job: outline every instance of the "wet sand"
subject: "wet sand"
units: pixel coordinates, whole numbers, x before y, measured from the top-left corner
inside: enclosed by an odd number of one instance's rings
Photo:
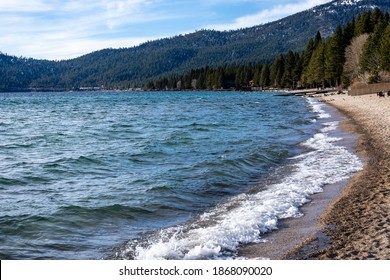
[[[324,193],[315,195],[312,202],[301,209],[306,215],[301,218],[282,221],[280,231],[264,236],[269,242],[262,244],[255,244],[242,248],[240,255],[250,258],[291,259],[341,259],[345,260],[356,259],[390,259],[390,98],[380,98],[375,95],[370,95],[355,97],[343,95],[322,98],[323,101],[331,105],[350,118],[351,120],[343,123],[343,129],[360,136],[355,149],[365,161],[364,170],[358,173],[348,182],[341,183],[336,186],[326,186]]]

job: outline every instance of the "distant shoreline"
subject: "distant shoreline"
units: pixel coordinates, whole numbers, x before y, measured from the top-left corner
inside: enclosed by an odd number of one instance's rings
[[[248,88],[212,89],[168,89],[166,90],[148,89],[137,88],[123,89],[90,88],[65,89],[57,88],[20,88],[0,89],[0,93],[38,93],[43,92],[48,93],[53,92],[53,93],[92,92],[105,92],[109,93],[114,92],[230,92],[280,92],[281,94],[277,96],[317,96],[321,94],[330,95],[338,94],[340,90],[332,88],[320,89],[310,89],[310,88],[298,90],[292,90],[280,88],[266,88],[262,89],[254,87],[253,88],[247,87]]]

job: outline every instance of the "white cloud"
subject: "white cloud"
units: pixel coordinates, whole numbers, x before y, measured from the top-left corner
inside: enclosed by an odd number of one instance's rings
[[[23,37],[16,35],[10,35],[2,37],[2,44],[6,49],[2,51],[11,55],[22,56],[26,56],[26,54],[31,54],[27,57],[31,57],[39,59],[45,59],[58,60],[74,58],[98,50],[108,48],[115,48],[130,47],[138,45],[146,41],[157,39],[152,37],[142,37],[103,39],[98,38],[76,37],[75,38],[72,32],[56,32],[54,33],[47,33],[39,35],[39,36],[27,34]]]
[[[156,12],[154,8],[156,7],[156,1],[140,0],[122,0],[120,1],[108,1],[105,6],[107,12],[103,16],[109,29],[112,30],[125,24],[134,23],[142,23],[155,21],[170,18],[172,18],[172,15],[168,15],[161,12]]]
[[[157,39],[155,38],[145,38],[134,38],[126,39],[122,38],[105,40],[91,39],[77,39],[57,40],[47,41],[44,47],[38,42],[34,42],[24,46],[20,49],[22,53],[34,53],[34,58],[40,58],[56,60],[75,58],[88,53],[99,50],[109,48],[115,48],[130,47],[138,45],[148,40]]]
[[[84,1],[76,0],[67,0],[61,5],[63,5],[62,9],[67,12],[76,12],[80,11],[85,12],[90,11],[94,9],[98,9],[102,7],[104,5],[104,1],[102,5],[102,1],[98,0],[82,0]]]
[[[0,11],[3,12],[30,12],[28,13],[36,12],[49,11],[53,9],[52,5],[47,3],[43,0],[1,0],[0,5]]]
[[[207,28],[219,30],[232,30],[242,28],[249,27],[274,21],[293,14],[309,9],[315,6],[330,2],[329,0],[306,0],[296,3],[281,5],[277,5],[269,9],[266,9],[254,14],[240,17],[235,19],[232,23],[216,25],[208,26]]]
[[[70,0],[64,2],[52,1],[57,3],[57,8],[52,10],[41,0],[14,0],[2,2],[0,7],[10,11],[16,10],[16,6],[31,2],[40,6],[40,10],[36,7],[36,12],[20,13],[20,11],[10,12],[0,11],[2,22],[0,26],[1,42],[0,51],[13,55],[49,59],[62,59],[73,58],[94,51],[105,48],[131,47],[152,39],[157,39],[157,37],[147,36],[132,36],[119,29],[123,25],[157,20],[159,15],[148,15],[146,7],[151,1],[139,0],[125,0],[121,1],[99,0],[90,0],[80,1]]]

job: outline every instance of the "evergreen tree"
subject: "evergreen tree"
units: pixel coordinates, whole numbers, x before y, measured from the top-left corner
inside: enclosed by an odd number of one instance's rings
[[[314,48],[315,50],[322,41],[322,37],[320,31],[317,31],[314,42]]]
[[[315,49],[314,45],[314,41],[311,37],[310,39],[303,54],[303,63],[302,67],[305,68],[307,67],[309,63],[313,53],[314,49]]]
[[[293,88],[295,88],[298,86],[300,86],[299,83],[300,80],[302,75],[303,69],[303,56],[302,56],[298,53],[296,53],[295,56],[295,65],[293,71]]]
[[[302,67],[303,69],[302,74],[300,78],[302,84],[304,85],[308,82],[307,81],[306,73],[305,68],[306,70],[308,66],[312,57],[312,55],[315,49],[314,46],[314,41],[311,37],[310,39],[303,54],[302,63]]]
[[[383,34],[379,44],[380,49],[381,61],[381,66],[382,70],[386,71],[390,71],[390,25],[389,23]]]
[[[175,76],[172,77],[172,78],[168,80],[167,88],[168,87],[170,89],[175,89],[177,86],[178,78]]]
[[[244,66],[240,66],[238,69],[238,72],[237,70],[235,79],[236,83],[236,87],[238,88],[242,88],[240,87],[247,85],[247,78],[248,74],[247,71]]]
[[[385,12],[383,16],[383,19],[388,22],[390,21],[390,16],[388,12]]]
[[[205,70],[206,82],[206,89],[210,89],[209,90],[213,89],[213,82],[212,78],[213,70],[209,67],[207,66]]]
[[[368,33],[371,33],[371,12],[362,12],[362,13],[358,15],[356,23],[355,34],[355,36],[357,36]]]
[[[265,64],[262,68],[262,69],[260,77],[259,86],[264,88],[269,86],[270,84],[270,68],[268,64]]]
[[[284,72],[284,68],[285,60],[283,55],[281,53],[275,60],[270,69],[270,75],[271,85],[275,87],[281,87],[282,85],[282,79]]]
[[[361,60],[361,66],[362,70],[368,72],[372,73],[372,77],[377,77],[379,74],[381,62],[380,53],[379,43],[388,23],[383,20],[381,20],[376,26],[374,31],[369,37],[363,49],[363,52]]]
[[[260,84],[261,75],[262,69],[262,65],[258,64],[259,65],[256,65],[253,77],[253,81],[256,86],[259,86]]]
[[[325,87],[325,43],[321,41],[318,45],[318,46],[313,53],[312,57],[308,66],[306,70],[307,83],[312,86],[316,86],[316,87],[320,86]]]
[[[383,19],[383,15],[379,8],[375,8],[373,12],[371,13],[370,18],[370,32],[372,32],[375,28],[378,23]]]
[[[326,48],[325,72],[325,78],[331,85],[338,86],[340,82],[342,73],[343,71],[343,67],[345,59],[345,51],[343,34],[341,26],[338,26],[332,38],[330,38]]]
[[[217,89],[221,89],[223,88],[224,76],[224,71],[222,67],[218,67],[218,68],[214,75],[214,88]]]
[[[234,67],[230,67],[226,69],[225,68],[224,75],[224,87],[227,88],[231,88],[235,87],[236,68]]]
[[[344,45],[345,47],[349,45],[354,37],[355,31],[356,26],[355,17],[353,16],[352,20],[347,23],[343,30]]]
[[[192,79],[190,73],[186,75],[181,79],[182,90],[183,89],[191,89],[192,87]]]
[[[286,55],[284,67],[284,72],[282,78],[281,85],[284,87],[292,88],[294,85],[294,81],[293,77],[294,73],[294,70],[296,63],[295,57],[294,53],[290,50]]]
[[[201,90],[206,89],[206,80],[204,71],[200,71],[199,75],[197,79],[196,86],[196,88]]]

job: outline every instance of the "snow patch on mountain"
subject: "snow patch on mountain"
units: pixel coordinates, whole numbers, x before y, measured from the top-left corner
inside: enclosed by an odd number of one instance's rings
[[[336,6],[343,5],[354,5],[359,4],[357,3],[364,1],[362,0],[342,0],[344,1],[339,1],[335,3],[332,4]]]

